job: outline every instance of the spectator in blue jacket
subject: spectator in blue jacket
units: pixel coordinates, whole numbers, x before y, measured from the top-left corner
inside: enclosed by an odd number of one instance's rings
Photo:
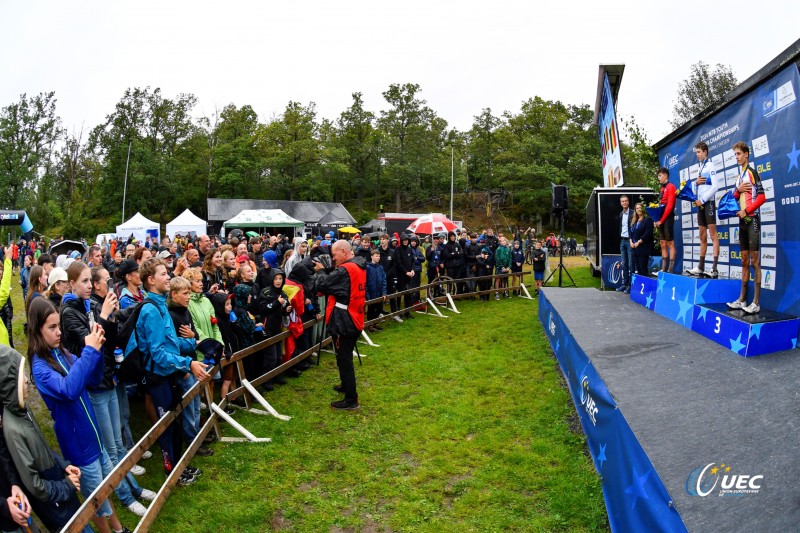
[[[60,315],[48,300],[39,298],[31,302],[28,317],[28,328],[29,338],[28,355],[32,362],[32,373],[38,390],[52,416],[56,436],[65,459],[80,469],[80,489],[86,499],[113,470],[113,465],[102,443],[99,432],[99,427],[86,386],[99,386],[103,376],[103,356],[100,350],[106,338],[100,324],[94,324],[91,332],[85,339],[85,345],[79,358],[61,349]],[[106,533],[124,531],[122,526],[110,502],[106,499],[99,507],[93,521],[99,530]]]
[[[195,344],[195,338],[177,337],[167,305],[170,279],[165,261],[152,257],[141,265],[139,271],[149,301],[156,305],[144,305],[141,310],[136,327],[136,335],[132,335],[125,350],[127,355],[138,345],[140,352],[149,354],[151,365],[146,381],[146,391],[150,396],[156,411],[156,415],[159,419],[175,407],[180,399],[173,396],[173,385],[177,385],[177,380],[190,371],[198,381],[207,381],[210,377],[206,371],[207,365],[184,353],[190,353]],[[171,472],[176,459],[173,447],[173,424],[158,439],[162,452],[164,468],[167,474]],[[194,477],[200,474],[199,470],[188,467],[181,476],[190,475]]]
[[[367,280],[366,299],[369,300],[382,297],[383,301],[368,305],[367,316],[367,321],[378,318],[383,306],[383,302],[387,299],[386,273],[380,263],[381,253],[378,249],[371,250],[371,262],[367,264]],[[383,330],[378,324],[369,326],[368,331],[371,332]]]

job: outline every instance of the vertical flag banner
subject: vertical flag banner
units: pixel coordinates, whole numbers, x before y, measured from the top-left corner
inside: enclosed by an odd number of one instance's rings
[[[598,120],[598,132],[602,154],[604,187],[619,187],[623,185],[623,179],[621,157],[621,152],[618,140],[617,131],[618,131],[614,106],[612,98],[612,94],[607,73],[604,80]]]

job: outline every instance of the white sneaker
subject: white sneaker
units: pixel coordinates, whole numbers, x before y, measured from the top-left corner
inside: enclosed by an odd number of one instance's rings
[[[142,494],[141,492],[140,498],[147,501],[152,501],[156,498],[156,493],[148,489],[142,489]]]
[[[748,306],[743,308],[743,312],[750,314],[757,314],[760,310],[760,305],[759,305],[754,302]]]
[[[399,323],[403,323],[405,321],[398,315],[397,315],[393,317],[393,321],[394,320]]]
[[[146,473],[146,469],[145,468],[138,465],[134,465],[130,470],[130,473],[134,475],[135,476],[140,476]]]
[[[126,507],[133,513],[141,517],[145,515],[147,510],[139,501],[135,501]]]
[[[203,402],[200,402],[200,409],[202,410],[206,410],[208,409],[207,405]],[[146,453],[150,453],[149,451]]]
[[[700,269],[696,266],[690,270],[687,270],[686,273],[693,276],[700,276],[704,274],[704,271]]]
[[[151,458],[153,455],[151,451],[147,450],[143,453],[142,458],[142,459],[146,460]]]
[[[727,305],[730,309],[744,309],[746,306],[746,302],[737,299],[737,300],[732,302],[728,302]]]

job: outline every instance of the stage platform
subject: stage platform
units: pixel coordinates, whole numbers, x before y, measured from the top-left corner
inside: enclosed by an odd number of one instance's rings
[[[539,316],[570,387],[595,464],[603,479],[604,497],[614,531],[662,531],[722,532],[743,531],[798,531],[800,522],[800,464],[797,460],[800,419],[800,355],[795,349],[754,357],[743,357],[616,292],[591,289],[546,288],[539,296]],[[722,483],[739,482],[727,491]]]

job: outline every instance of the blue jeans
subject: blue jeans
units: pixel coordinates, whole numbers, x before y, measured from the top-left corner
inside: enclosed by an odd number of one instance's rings
[[[629,288],[631,284],[631,273],[633,266],[633,251],[630,245],[630,239],[622,239],[620,245],[622,280],[622,285]]]
[[[89,395],[98,421],[101,441],[114,467],[127,455],[127,450],[123,445],[119,422],[120,418],[117,394],[114,389],[100,391],[90,391]],[[142,491],[132,474],[128,473],[123,481],[115,488],[115,492],[122,503],[127,506],[133,503],[141,495]]]
[[[184,434],[188,442],[191,443],[199,433],[200,427],[200,396],[196,395],[193,399],[185,408],[182,412],[182,421]],[[189,372],[186,377],[182,377],[177,380],[182,394],[185,395],[197,381],[193,374]]]
[[[81,494],[88,499],[94,490],[102,483],[103,479],[111,473],[113,466],[106,451],[102,449],[101,456],[92,463],[88,465],[77,465],[81,472],[80,479]],[[107,498],[99,507],[96,513],[97,517],[110,517],[112,513],[111,506]]]
[[[120,425],[124,448],[128,450],[132,449],[135,444],[132,435],[129,423],[130,415],[130,409],[126,385],[122,383],[118,383],[116,386],[116,393],[118,401],[119,415]]]

